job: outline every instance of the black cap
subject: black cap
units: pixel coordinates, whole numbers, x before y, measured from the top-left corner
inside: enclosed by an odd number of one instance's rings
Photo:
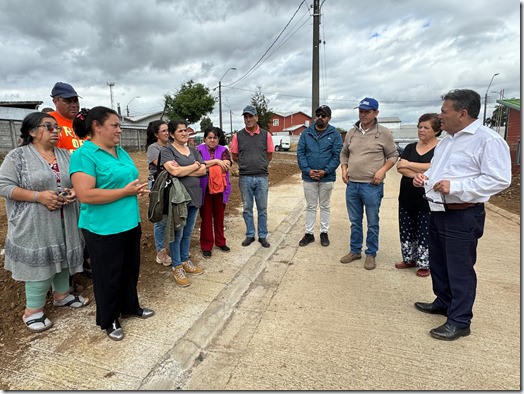
[[[322,113],[325,115],[330,117],[331,115],[331,109],[326,105],[321,105],[320,107],[316,109],[315,114]]]

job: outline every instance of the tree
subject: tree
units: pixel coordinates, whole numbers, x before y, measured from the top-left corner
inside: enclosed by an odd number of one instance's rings
[[[256,108],[258,116],[258,125],[265,130],[269,130],[274,114],[271,109],[268,109],[269,100],[267,100],[262,92],[261,88],[262,87],[258,86],[256,91],[252,97],[251,104]]]
[[[206,117],[203,118],[200,123],[200,128],[201,132],[203,132],[207,129],[213,127],[213,124],[210,118],[206,116]]]
[[[192,80],[189,81],[181,85],[181,86],[177,93],[172,96],[168,94],[164,95],[166,108],[165,113],[171,119],[181,119],[185,120],[190,124],[198,123],[202,118],[202,117],[213,111],[215,104],[215,98],[209,94],[209,89],[200,83],[196,83]]]
[[[505,106],[501,105],[496,105],[491,118],[487,118],[486,120],[486,124],[490,127],[492,128],[506,125],[507,119],[507,109]]]

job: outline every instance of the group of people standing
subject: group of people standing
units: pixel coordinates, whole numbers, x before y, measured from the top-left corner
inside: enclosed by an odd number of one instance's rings
[[[331,191],[336,169],[341,163],[342,180],[346,185],[346,204],[351,227],[348,253],[339,260],[344,265],[362,258],[363,238],[363,216],[365,211],[367,222],[367,230],[364,268],[372,271],[376,266],[376,257],[379,247],[379,211],[384,192],[384,180],[387,172],[396,165],[401,178],[398,215],[402,261],[395,264],[398,269],[417,267],[417,276],[424,277],[431,275],[435,299],[432,303],[416,302],[414,308],[425,313],[445,315],[447,319],[444,324],[429,331],[431,336],[440,340],[453,340],[469,335],[473,305],[476,293],[476,275],[474,269],[478,240],[483,234],[485,215],[484,204],[493,195],[507,188],[511,182],[511,163],[508,145],[500,135],[482,124],[478,117],[481,103],[479,94],[469,89],[455,89],[442,96],[441,113],[425,113],[418,120],[418,141],[406,146],[400,157],[390,130],[380,125],[377,118],[379,102],[372,98],[365,98],[358,104],[359,120],[347,133],[343,144],[338,133],[331,133],[327,123],[331,118],[331,109],[324,105],[316,110],[314,123],[301,134],[297,151],[298,162],[302,173],[306,203],[306,232],[298,246],[305,246],[314,241],[313,231],[317,207],[320,207],[320,237],[322,246],[329,246],[328,235]],[[438,139],[443,130],[447,135],[440,143]]]
[[[222,129],[215,127],[205,130],[203,143],[195,148],[188,146],[187,122],[179,120],[150,122],[147,132],[147,154],[150,182],[140,182],[138,171],[130,156],[119,145],[122,132],[119,113],[103,106],[80,110],[78,95],[71,85],[58,82],[51,93],[58,111],[30,113],[21,124],[21,145],[8,153],[0,168],[0,195],[7,199],[8,229],[5,245],[5,268],[11,271],[14,279],[25,282],[26,306],[23,321],[29,330],[40,333],[53,325],[44,312],[46,296],[51,287],[54,306],[80,308],[90,304],[88,298],[70,293],[69,276],[84,270],[89,255],[96,305],[96,322],[111,340],[123,340],[124,332],[119,319],[129,317],[150,318],[155,311],[140,306],[137,289],[140,266],[140,215],[138,197],[148,193],[161,168],[183,185],[187,203],[183,225],[172,229],[166,212],[154,226],[156,262],[171,268],[176,284],[184,288],[192,284],[186,275],[201,275],[205,270],[190,260],[190,244],[198,213],[201,219],[200,246],[203,258],[210,258],[214,247],[225,253],[230,251],[224,232],[224,212],[231,192],[230,171],[233,161],[237,162],[246,231],[242,247],[249,247],[256,239],[265,248],[269,247],[267,222],[268,170],[274,148],[270,132],[259,127],[257,109],[249,104],[243,109],[244,128],[234,135],[228,150]],[[379,213],[386,174],[395,164],[401,176],[398,212],[402,261],[394,265],[399,269],[417,267],[417,276],[431,276],[436,299],[431,303],[416,302],[415,307],[422,312],[447,316],[445,324],[430,331],[434,339],[453,340],[469,334],[476,289],[475,261],[478,239],[482,236],[485,218],[484,203],[493,195],[508,187],[511,181],[509,148],[501,137],[479,121],[480,95],[468,89],[456,89],[444,95],[440,114],[426,113],[418,121],[418,141],[407,146],[400,157],[390,130],[378,123],[379,101],[366,97],[357,105],[359,119],[342,140],[340,133],[330,124],[332,110],[324,104],[316,110],[314,122],[300,135],[296,157],[302,174],[306,209],[305,233],[299,244],[302,248],[315,241],[316,210],[320,207],[320,242],[323,247],[329,246],[330,201],[339,165],[345,185],[346,206],[351,226],[348,253],[339,260],[345,265],[361,258],[364,241],[363,216],[367,219],[364,269],[375,270],[379,241]],[[256,203],[258,217],[256,230],[253,209]],[[437,138],[444,130],[448,135],[439,143]]]

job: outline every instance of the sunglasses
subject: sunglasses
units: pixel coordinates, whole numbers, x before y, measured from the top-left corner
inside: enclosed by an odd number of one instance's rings
[[[316,117],[321,118],[327,118],[330,116],[323,114],[316,114]]]
[[[44,127],[45,127],[48,132],[51,132],[55,130],[58,132],[62,131],[61,130],[61,128],[58,124],[54,123],[55,124],[47,122],[46,123],[39,125],[35,128]]]

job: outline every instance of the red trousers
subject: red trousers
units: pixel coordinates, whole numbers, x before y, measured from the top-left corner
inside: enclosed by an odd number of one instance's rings
[[[201,251],[212,251],[214,243],[217,246],[226,246],[226,239],[224,235],[224,219],[225,205],[223,202],[223,193],[211,194],[206,190],[204,201],[200,209],[201,224],[200,239]]]

